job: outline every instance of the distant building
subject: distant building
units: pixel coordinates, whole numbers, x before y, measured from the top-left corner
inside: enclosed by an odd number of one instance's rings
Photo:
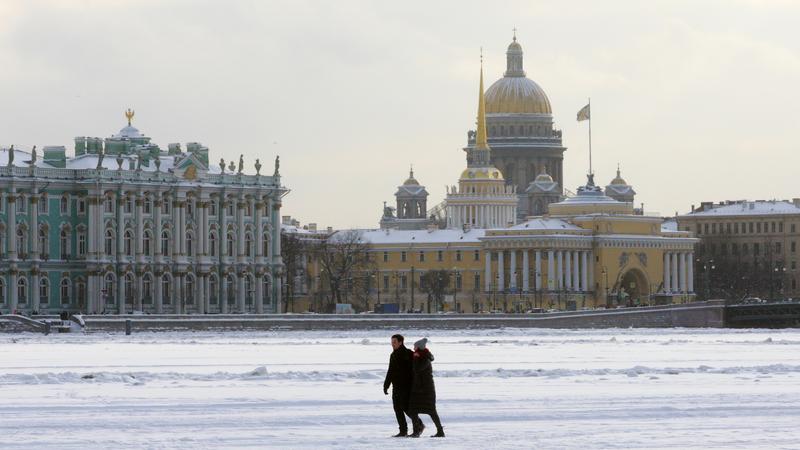
[[[243,160],[210,164],[208,147],[189,142],[184,151],[179,144],[170,144],[165,151],[130,124],[134,113],[128,110],[128,125],[110,138],[76,137],[74,156],[67,156],[64,146],[45,147],[43,152],[0,149],[0,312],[52,313],[64,310],[93,313],[142,311],[152,313],[277,312],[281,301],[280,206],[287,189],[282,186],[277,161],[272,175],[262,175],[260,161],[255,161],[256,174],[244,174]]]
[[[384,208],[382,217],[380,221],[380,228],[385,229],[391,228],[404,230],[425,229],[431,224],[431,220],[427,216],[427,203],[428,193],[425,187],[421,185],[414,176],[413,168],[411,169],[408,177],[403,184],[399,186],[395,194],[396,204],[396,208],[389,207],[384,204]]]
[[[780,298],[800,296],[797,247],[800,242],[800,198],[789,201],[744,201],[704,202],[687,214],[677,216],[677,226],[679,230],[693,232],[700,240],[695,261],[698,292],[705,297],[722,297],[731,299],[753,296]]]

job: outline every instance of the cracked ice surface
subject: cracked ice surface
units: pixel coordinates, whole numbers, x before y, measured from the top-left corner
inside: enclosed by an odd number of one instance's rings
[[[390,398],[381,393],[389,351],[389,331],[271,332],[216,333],[204,332],[64,335],[0,334],[0,448],[114,448],[423,448],[698,448],[796,448],[800,413],[800,330],[727,330],[663,329],[580,330],[489,330],[406,332],[408,342],[427,335],[433,353],[439,411],[448,437],[442,440],[389,438],[397,431]],[[429,419],[425,436],[433,433]]]

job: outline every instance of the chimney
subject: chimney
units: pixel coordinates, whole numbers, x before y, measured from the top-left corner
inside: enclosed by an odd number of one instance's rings
[[[329,233],[332,233],[333,231],[332,227],[330,226],[328,226],[326,230],[328,234]]]
[[[315,223],[309,223],[308,226],[308,230],[312,232],[316,232],[317,230],[317,224]]]

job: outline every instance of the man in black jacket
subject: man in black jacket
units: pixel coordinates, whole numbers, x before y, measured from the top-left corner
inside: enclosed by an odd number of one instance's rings
[[[407,414],[413,379],[412,360],[413,351],[404,346],[404,336],[396,334],[391,337],[391,343],[393,351],[390,357],[389,366],[383,386],[384,394],[388,395],[389,386],[393,385],[392,396],[394,409],[399,427],[399,433],[393,437],[403,437],[408,435],[408,427],[405,415]],[[416,430],[416,425],[412,422]]]

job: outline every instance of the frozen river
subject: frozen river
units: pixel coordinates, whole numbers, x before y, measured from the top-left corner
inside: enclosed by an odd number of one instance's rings
[[[390,398],[382,394],[382,383],[390,351],[388,331],[319,332],[167,333],[60,335],[0,334],[0,448],[105,448],[314,448],[534,448],[538,449],[651,448],[800,448],[800,330],[719,330],[715,329],[579,330],[510,329],[485,331],[438,331],[408,333],[407,343],[427,335],[434,362],[439,411],[448,437],[442,440],[426,437],[435,431],[425,415],[427,429],[422,439],[390,439],[397,430]]]

